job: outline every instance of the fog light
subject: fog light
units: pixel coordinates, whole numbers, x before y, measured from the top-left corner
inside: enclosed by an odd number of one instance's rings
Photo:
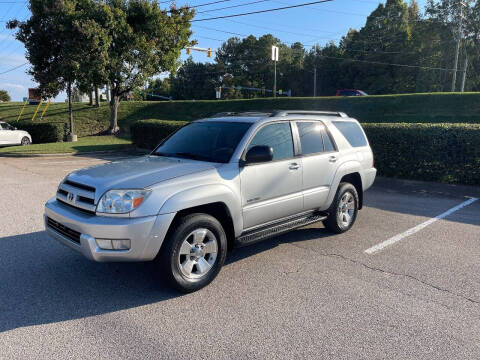
[[[96,239],[97,246],[101,249],[106,250],[129,250],[131,247],[131,241],[126,239],[119,240],[101,239]]]
[[[129,250],[131,247],[131,241],[129,240],[112,240],[113,245],[113,249],[118,250]]]
[[[106,250],[113,250],[112,240],[104,239],[96,239],[96,242],[99,248]]]

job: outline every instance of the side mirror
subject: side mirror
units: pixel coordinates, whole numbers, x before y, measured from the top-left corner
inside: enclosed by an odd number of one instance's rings
[[[257,163],[268,162],[272,160],[273,158],[273,149],[269,146],[259,145],[261,146],[255,146],[250,149],[247,153],[245,157],[245,161],[244,164]]]

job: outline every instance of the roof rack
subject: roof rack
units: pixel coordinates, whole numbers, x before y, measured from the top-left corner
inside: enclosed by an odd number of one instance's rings
[[[335,116],[339,117],[346,118],[348,117],[346,113],[342,112],[321,111],[305,110],[279,110],[279,111],[272,112],[271,117],[281,116],[296,115],[324,115]]]
[[[246,112],[222,112],[209,116],[211,118],[221,117],[236,116],[270,116],[271,112],[252,111],[248,111]]]

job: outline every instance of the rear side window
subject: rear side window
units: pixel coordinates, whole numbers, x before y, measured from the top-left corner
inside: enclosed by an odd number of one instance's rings
[[[367,141],[359,124],[354,122],[344,121],[333,121],[334,126],[340,131],[350,144],[353,147],[360,147],[367,146]]]
[[[329,136],[326,131],[325,125],[320,122],[297,122],[297,126],[301,145],[302,153],[304,155],[319,153],[324,152],[335,151],[335,148]]]
[[[297,122],[297,126],[299,134],[302,152],[305,155],[322,152],[324,151],[324,147],[323,142],[321,131],[324,125],[318,122]]]

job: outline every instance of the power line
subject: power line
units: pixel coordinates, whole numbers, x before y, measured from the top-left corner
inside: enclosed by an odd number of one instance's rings
[[[2,72],[0,72],[0,75],[13,71],[22,67],[28,64],[28,62],[22,64],[7,70]]]
[[[282,7],[278,8],[269,9],[256,11],[244,13],[230,15],[220,16],[210,18],[196,19],[190,21],[192,22],[208,21],[212,20],[228,18],[235,17],[245,16],[250,15],[270,12],[284,10],[294,8],[302,7],[314,4],[317,4],[334,1],[332,0],[322,0],[318,1],[307,3]]]
[[[258,1],[254,1],[246,3],[219,8],[212,9],[198,12],[195,13],[197,14],[206,13],[223,10],[240,7],[256,4],[270,1],[272,0],[256,0]]]

